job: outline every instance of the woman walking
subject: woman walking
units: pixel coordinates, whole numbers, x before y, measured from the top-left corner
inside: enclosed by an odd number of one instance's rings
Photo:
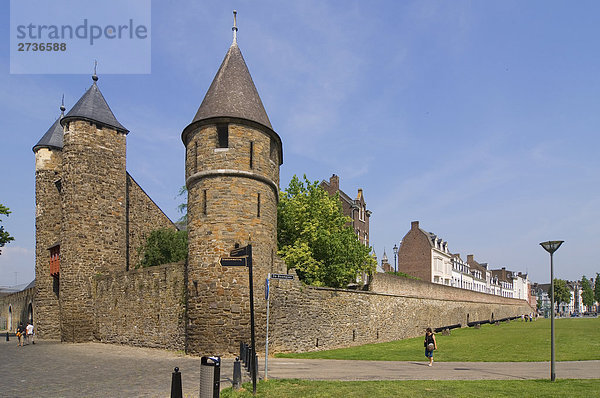
[[[437,345],[436,340],[431,328],[429,326],[426,330],[425,341],[424,340],[425,352],[425,356],[430,359],[429,360],[429,366],[431,367],[433,363],[433,351],[437,349]]]

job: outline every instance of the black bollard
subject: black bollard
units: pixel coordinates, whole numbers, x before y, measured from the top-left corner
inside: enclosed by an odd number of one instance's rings
[[[242,382],[241,365],[240,358],[236,357],[234,364],[233,371],[233,389],[238,391],[241,387]]]
[[[9,333],[7,330],[6,335],[6,340],[7,342],[10,341],[9,338]]]
[[[175,367],[172,376],[171,394],[171,398],[183,398],[182,391],[182,387],[181,374],[178,367]]]

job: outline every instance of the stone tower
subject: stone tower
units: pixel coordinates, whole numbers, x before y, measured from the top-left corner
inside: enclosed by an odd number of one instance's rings
[[[94,276],[113,270],[125,270],[127,258],[126,229],[126,135],[128,131],[118,122],[97,86],[97,77],[94,73],[92,85],[60,122],[64,128],[62,157],[63,163],[61,187],[62,203],[62,221],[60,251],[60,290],[59,301],[61,309],[61,340],[74,342],[93,340],[97,327],[94,312]]]
[[[49,260],[59,246],[62,220],[61,199],[62,154],[63,142],[63,128],[60,121],[64,115],[64,103],[61,107],[61,115],[33,148],[35,156],[36,228],[36,293],[34,310],[37,335],[42,338],[60,339],[59,304],[59,275],[56,269],[51,269]],[[43,316],[37,317],[37,313]]]
[[[194,354],[223,354],[239,352],[239,341],[250,342],[250,327],[248,271],[245,267],[221,267],[219,258],[228,256],[236,243],[242,246],[252,242],[253,248],[254,297],[257,341],[257,348],[264,344],[266,306],[263,293],[267,273],[283,271],[276,255],[277,244],[276,231],[279,185],[279,168],[282,163],[282,141],[272,127],[236,41],[236,29],[234,25],[234,39],[192,122],[183,130],[182,139],[186,149],[186,185],[188,189],[188,222],[189,248],[187,282],[188,305],[187,352]]]

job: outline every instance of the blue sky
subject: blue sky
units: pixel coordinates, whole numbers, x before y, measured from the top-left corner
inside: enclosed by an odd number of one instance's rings
[[[549,282],[549,257],[538,242],[561,239],[567,241],[555,255],[555,277],[574,280],[600,271],[595,251],[600,219],[599,129],[600,57],[598,49],[600,3],[589,1],[493,1],[483,2],[455,1],[242,1],[152,1],[152,74],[102,74],[102,57],[98,65],[99,86],[118,120],[131,131],[127,138],[127,170],[171,219],[177,219],[178,189],[184,182],[184,149],[180,134],[193,118],[231,42],[232,9],[238,9],[239,44],[273,126],[284,142],[284,163],[281,168],[281,188],[285,188],[292,176],[306,174],[310,180],[327,179],[334,173],[340,176],[341,188],[352,197],[362,187],[371,215],[371,242],[379,258],[401,240],[414,220],[449,242],[449,249],[499,268],[528,272],[532,281]],[[34,278],[35,215],[33,147],[58,116],[62,93],[68,110],[91,84],[92,61],[88,75],[10,75],[9,70],[9,1],[0,3],[0,117],[2,121],[0,201],[14,212],[2,222],[15,238],[0,255],[0,286],[28,282]]]

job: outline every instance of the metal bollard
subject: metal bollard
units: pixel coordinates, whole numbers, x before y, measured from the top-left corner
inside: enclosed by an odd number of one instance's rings
[[[240,358],[236,357],[234,364],[233,371],[233,389],[238,391],[241,387],[242,382],[241,365]]]
[[[7,342],[10,341],[9,338],[9,333],[7,330],[6,335],[6,340]]]
[[[221,359],[219,356],[211,357],[204,356],[201,358],[200,375],[200,391],[199,398],[219,398],[220,394],[220,373]]]
[[[172,374],[171,394],[171,398],[183,398],[182,391],[182,387],[181,374],[178,367],[174,367],[174,371]]]
[[[244,344],[241,340],[240,343],[240,351],[239,358],[243,358],[243,354]]]

